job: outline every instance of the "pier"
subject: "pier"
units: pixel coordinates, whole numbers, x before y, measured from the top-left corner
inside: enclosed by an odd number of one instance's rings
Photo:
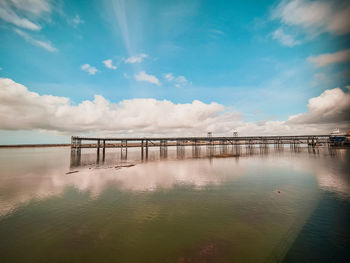
[[[106,148],[121,148],[121,159],[127,159],[128,148],[140,148],[140,155],[142,160],[148,159],[149,151],[149,147],[158,147],[161,158],[167,158],[167,149],[171,146],[176,147],[177,155],[181,157],[184,153],[185,146],[192,146],[192,156],[197,157],[200,155],[201,146],[206,146],[207,153],[215,154],[215,146],[220,146],[220,154],[225,155],[229,147],[233,147],[231,152],[238,156],[242,147],[250,151],[257,148],[266,152],[270,146],[282,149],[285,145],[289,145],[293,149],[298,149],[301,145],[306,145],[313,148],[319,146],[337,146],[333,136],[327,135],[309,135],[287,136],[246,136],[240,137],[236,136],[228,137],[212,137],[210,133],[210,136],[204,137],[137,137],[115,138],[107,137],[103,138],[97,137],[85,137],[71,136],[71,145],[72,155],[76,155],[80,156],[81,149],[90,148],[96,148],[97,158],[99,161],[101,153],[104,161],[105,157]]]

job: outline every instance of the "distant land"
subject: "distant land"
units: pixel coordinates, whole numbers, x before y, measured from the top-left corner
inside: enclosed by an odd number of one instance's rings
[[[34,147],[66,147],[71,146],[70,142],[69,144],[25,144],[9,145],[0,145],[0,148],[17,148]]]

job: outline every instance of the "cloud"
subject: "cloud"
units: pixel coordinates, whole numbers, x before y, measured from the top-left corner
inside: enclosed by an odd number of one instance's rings
[[[175,78],[175,86],[178,87],[186,86],[188,83],[187,79],[183,76],[179,76]]]
[[[110,4],[111,10],[115,11],[115,16],[118,23],[125,46],[129,55],[131,54],[131,43],[129,34],[129,30],[127,18],[127,11],[126,4],[124,0],[117,0],[115,1],[111,1]]]
[[[39,25],[32,22],[25,18],[21,18],[14,13],[13,11],[4,9],[0,7],[0,18],[6,22],[10,23],[23,28],[33,30],[39,30],[42,28]]]
[[[308,61],[312,62],[313,63],[318,67],[323,67],[328,65],[331,64],[337,63],[350,61],[350,49],[345,50],[339,51],[335,53],[321,54],[322,55],[308,57]]]
[[[272,33],[272,37],[277,40],[283,45],[290,47],[292,47],[296,45],[300,44],[300,42],[296,41],[293,36],[285,33],[284,32],[280,27],[279,29],[278,29]]]
[[[323,32],[329,32],[336,35],[342,35],[350,32],[350,20],[348,19],[350,16],[350,4],[345,1],[319,1],[297,0],[290,0],[288,1],[283,1],[272,11],[272,18],[281,20],[282,23],[289,26],[299,26],[316,35]]]
[[[104,60],[103,63],[107,68],[115,70],[117,69],[117,66],[113,65],[112,63],[112,59],[106,59],[108,60]]]
[[[76,27],[81,24],[85,23],[85,21],[81,19],[79,15],[76,15],[71,21],[71,22],[74,26],[75,27]]]
[[[183,76],[179,76],[175,77],[172,73],[166,73],[165,75],[164,73],[164,78],[169,82],[170,82],[174,83],[175,87],[187,86],[186,85],[188,84],[188,80]]]
[[[327,90],[323,92],[320,96],[310,99],[308,105],[308,112],[292,116],[289,118],[288,123],[295,124],[303,124],[307,123],[309,124],[330,123],[339,124],[344,123],[350,126],[350,92],[345,93],[342,89],[338,88],[334,88],[336,89]]]
[[[43,41],[35,39],[31,36],[25,32],[19,29],[15,29],[14,31],[20,36],[26,40],[28,42],[36,46],[43,48],[48,51],[53,52],[59,51],[53,46],[52,46],[51,42],[47,41]]]
[[[69,98],[47,95],[41,95],[30,91],[24,86],[9,79],[0,78],[0,129],[7,130],[41,130],[71,134],[88,134],[92,133],[122,135],[132,134],[136,136],[151,135],[205,135],[207,131],[212,131],[216,135],[231,135],[233,130],[237,130],[240,135],[255,135],[312,134],[327,133],[335,127],[346,129],[350,124],[349,115],[350,95],[337,88],[332,90],[328,90],[317,97],[310,99],[308,107],[309,111],[305,113],[290,117],[287,121],[263,121],[259,123],[243,121],[240,113],[228,109],[221,105],[214,102],[208,104],[195,100],[191,103],[177,104],[167,100],[143,99],[135,99],[125,100],[115,103],[110,102],[100,95],[95,95],[94,100],[86,100],[76,105],[71,102]]]
[[[216,29],[213,29],[209,30],[210,32],[220,35],[224,35],[225,33],[223,31]]]
[[[134,74],[134,78],[138,81],[143,81],[151,83],[159,86],[160,84],[160,83],[157,77],[154,76],[149,74],[145,73],[145,71],[142,71],[137,74]]]
[[[82,70],[87,72],[91,75],[95,75],[98,71],[97,68],[94,67],[88,64],[85,64],[81,66],[81,68]]]
[[[170,81],[174,80],[174,77],[172,73],[166,73],[168,74],[164,74],[164,76],[167,81]]]
[[[48,0],[4,0],[0,2],[0,19],[6,22],[25,29],[33,30],[37,31],[41,29],[41,26],[36,22],[30,20],[36,20],[40,18],[42,14],[51,12],[51,8]]]
[[[5,0],[4,2],[10,3],[18,9],[25,11],[37,16],[43,13],[48,12],[48,13],[51,12],[50,1],[48,0],[13,0],[7,1]]]
[[[0,79],[0,129],[41,129],[63,131],[82,131],[105,130],[117,132],[127,132],[131,130],[153,132],[161,130],[184,129],[194,129],[209,121],[225,108],[221,105],[214,103],[206,104],[196,100],[191,103],[185,104],[175,104],[166,100],[161,101],[153,99],[139,99],[125,100],[118,103],[112,103],[108,101],[100,95],[96,95],[93,101],[86,100],[76,106],[72,105],[68,98],[46,95],[40,95],[34,92],[30,92],[26,87],[9,79]]]
[[[124,60],[125,63],[133,64],[134,63],[141,63],[144,59],[148,57],[148,55],[143,53],[137,56],[132,56]]]
[[[350,32],[350,18],[349,20],[350,14],[350,3],[346,8],[339,10],[337,13],[332,16],[327,26],[327,29],[330,31],[335,33],[339,35],[346,34]]]

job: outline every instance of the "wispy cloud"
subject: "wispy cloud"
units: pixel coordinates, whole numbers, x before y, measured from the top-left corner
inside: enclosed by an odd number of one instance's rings
[[[19,27],[32,30],[40,30],[41,28],[41,26],[32,22],[25,18],[22,18],[18,16],[14,12],[10,10],[6,10],[0,7],[0,18],[5,21],[9,23],[13,24]]]
[[[51,13],[51,8],[48,0],[4,0],[0,2],[0,19],[6,22],[25,29],[32,30],[36,31],[41,30],[41,26],[36,21],[32,21],[39,19],[43,13]]]
[[[82,70],[87,72],[91,75],[95,75],[98,71],[98,69],[97,68],[92,66],[88,64],[85,64],[81,66],[81,68]]]
[[[81,24],[85,23],[85,21],[81,19],[79,15],[76,15],[72,21],[73,25],[76,27]]]
[[[282,28],[279,28],[272,33],[272,38],[278,40],[281,44],[285,46],[292,47],[296,45],[300,44],[300,42],[296,40],[295,40],[293,36],[285,33]]]
[[[172,73],[166,73],[168,74],[164,74],[164,76],[167,81],[170,81],[174,80],[174,77]]]
[[[115,70],[118,68],[117,66],[113,65],[112,59],[108,59],[106,60],[105,60],[102,62],[107,68]]]
[[[6,3],[8,4],[5,3],[5,5],[14,7],[21,10],[32,14],[38,16],[42,14],[43,13],[50,13],[51,11],[50,0],[6,0],[2,2],[8,2]]]
[[[213,29],[209,30],[210,32],[220,35],[224,35],[225,33],[223,31],[216,29]]]
[[[179,76],[175,77],[172,73],[166,73],[165,75],[164,73],[164,78],[169,82],[174,83],[175,87],[180,87],[185,86],[189,84],[188,80],[183,76]]]
[[[148,57],[148,55],[143,53],[141,54],[140,54],[136,56],[132,56],[124,60],[125,63],[133,64],[134,63],[141,63],[144,59]]]
[[[126,11],[125,5],[125,1],[123,0],[114,0],[116,1],[112,1],[111,4],[112,7],[115,12],[119,27],[121,31],[123,40],[124,40],[124,43],[129,55],[132,54],[131,47],[131,43],[129,35],[129,31],[128,27]]]
[[[36,46],[43,48],[48,51],[53,52],[59,51],[53,46],[52,46],[51,42],[47,41],[43,41],[35,39],[27,33],[19,29],[15,29],[14,31],[20,36],[26,40],[28,42]]]
[[[308,57],[308,61],[312,62],[313,63],[318,67],[322,67],[326,66],[330,64],[345,62],[350,61],[350,49],[345,50],[339,51],[335,53],[322,54],[317,56],[312,56]]]
[[[134,76],[135,80],[140,81],[148,82],[159,86],[160,84],[159,79],[153,75],[151,75],[144,72],[146,71],[142,71],[137,74],[134,74]]]

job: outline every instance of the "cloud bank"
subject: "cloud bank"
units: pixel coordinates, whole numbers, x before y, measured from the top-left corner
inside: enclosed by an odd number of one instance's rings
[[[346,129],[350,126],[350,94],[338,88],[327,90],[318,97],[310,99],[308,104],[309,112],[290,117],[287,121],[245,122],[239,112],[229,111],[222,105],[213,102],[208,104],[195,100],[191,103],[177,104],[167,100],[143,99],[124,100],[114,104],[99,95],[95,95],[93,100],[86,100],[77,105],[73,104],[69,98],[47,95],[41,95],[30,91],[24,86],[10,79],[0,78],[0,130],[40,130],[56,132],[67,134],[84,134],[93,133],[102,135],[106,134],[123,135],[132,134],[136,136],[145,135],[206,135],[206,131],[211,131],[216,135],[223,135],[230,136],[233,130],[237,130],[240,135],[270,135],[327,133],[335,127]]]

